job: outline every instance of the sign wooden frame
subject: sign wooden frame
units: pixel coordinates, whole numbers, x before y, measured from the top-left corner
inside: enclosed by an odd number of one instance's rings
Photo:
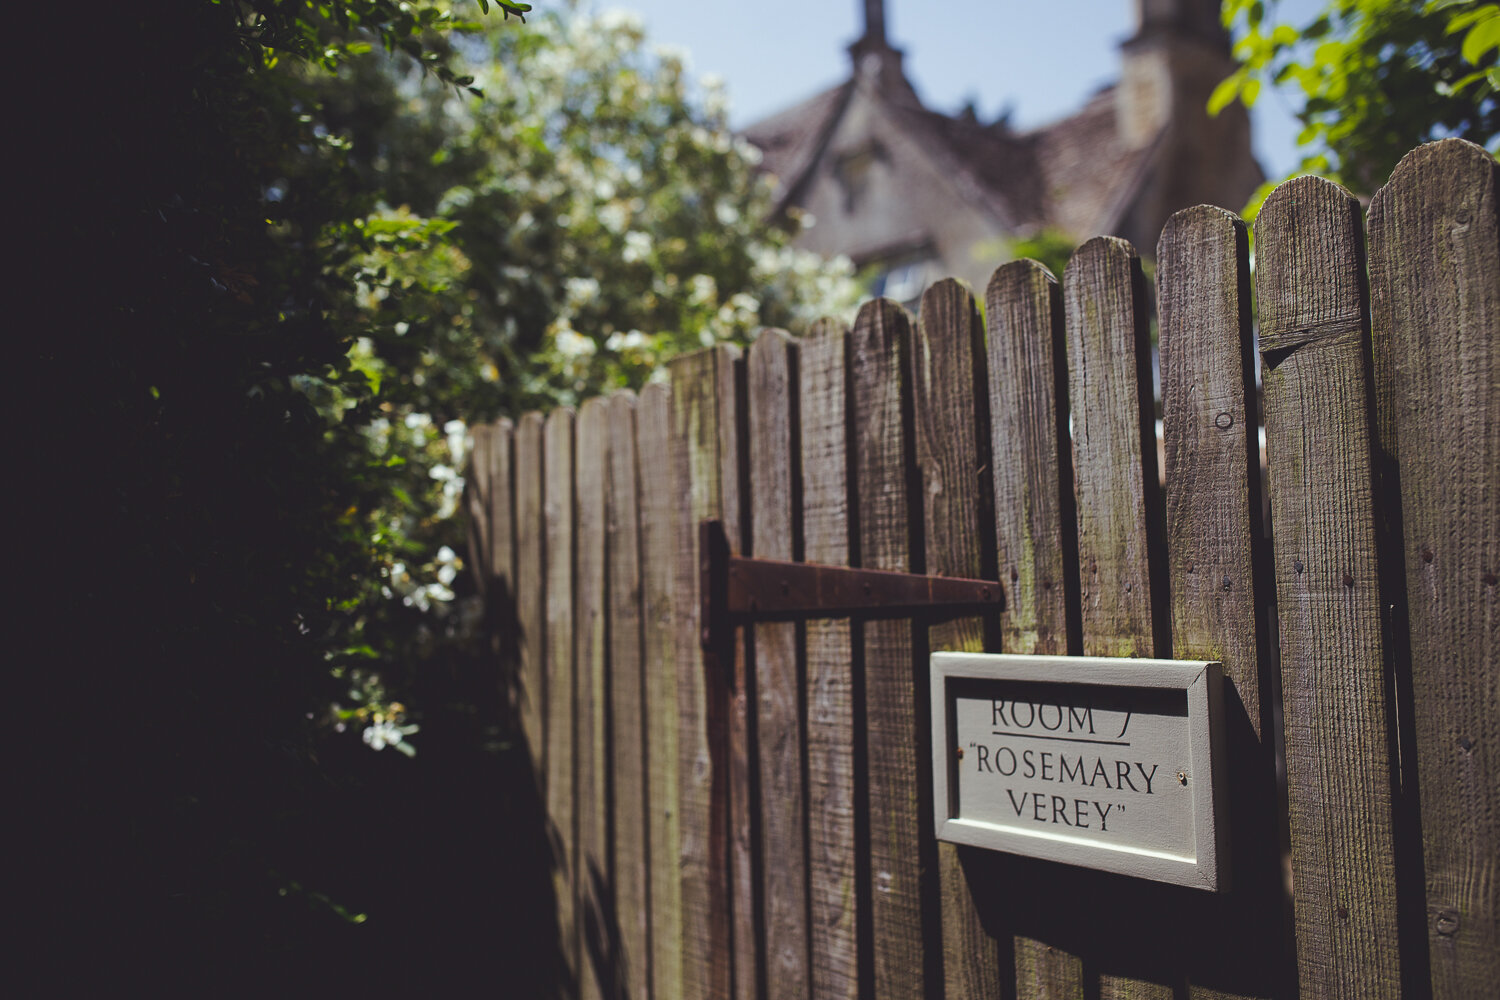
[[[933,652],[931,656],[931,723],[935,831],[940,840],[1218,892],[1228,889],[1226,772],[1223,745],[1222,673],[1218,662]],[[1004,685],[1042,685],[1046,690],[1075,692],[1089,705],[1094,697],[1160,699],[1180,690],[1186,698],[1186,725],[1175,721],[1169,738],[1178,764],[1163,775],[1173,796],[1191,795],[1191,806],[1183,805],[1180,797],[1170,798],[1177,829],[1177,849],[1157,849],[1128,841],[1104,842],[1092,829],[1088,837],[1070,829],[1069,810],[1075,800],[1079,828],[1091,817],[1082,798],[1066,800],[1060,825],[1056,809],[1063,796],[1052,797],[1052,824],[967,816],[959,792],[964,753],[956,714],[960,690],[969,691],[965,698],[985,700],[975,692],[983,689],[1002,720],[1006,701],[993,697]],[[1074,742],[1064,737],[996,732],[1023,742],[1045,739]],[[1047,807],[1040,793],[1022,792],[1020,802],[1035,794],[1036,820],[1042,819]],[[1131,746],[1126,742],[1080,739],[1076,742]],[[1016,753],[1007,747],[1012,774],[1017,773]],[[1149,730],[1151,715],[1141,714],[1142,728]],[[1009,788],[1010,804],[1016,806],[1015,790]],[[1095,766],[1104,769],[1103,759],[1095,756]],[[1148,793],[1156,791],[1149,780],[1144,783]],[[1094,808],[1109,813],[1108,804]],[[1125,768],[1128,762],[1110,761]]]

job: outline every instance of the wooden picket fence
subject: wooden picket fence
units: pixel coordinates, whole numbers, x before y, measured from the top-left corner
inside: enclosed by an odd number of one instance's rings
[[[1500,978],[1500,238],[1496,160],[1477,146],[1451,139],[1412,151],[1365,211],[1344,189],[1306,177],[1278,187],[1256,221],[1254,298],[1247,227],[1230,212],[1199,206],[1172,217],[1155,258],[1166,488],[1159,486],[1149,340],[1153,300],[1134,249],[1116,238],[1095,238],[1076,251],[1061,282],[1030,260],[1000,266],[979,303],[954,280],[929,288],[916,321],[889,300],[866,303],[851,327],[825,319],[800,340],[767,330],[746,351],[723,345],[671,361],[669,382],[476,429],[471,498],[473,550],[500,625],[505,676],[546,815],[555,906],[522,918],[556,920],[553,989],[570,998],[1305,997],[1490,996]],[[931,825],[926,657],[934,649],[1219,659],[1228,679],[1231,890],[1215,894],[935,842]],[[993,619],[782,622],[743,628],[718,656],[700,648],[698,522],[721,518],[737,551],[754,556],[1000,580],[1008,607]],[[1257,429],[1264,425],[1269,468],[1262,480]],[[1275,534],[1263,530],[1263,488]]]

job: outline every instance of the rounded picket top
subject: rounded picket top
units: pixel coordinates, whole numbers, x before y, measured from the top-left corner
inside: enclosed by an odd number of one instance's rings
[[[1256,288],[1260,328],[1260,350],[1272,355],[1326,335],[1358,333],[1363,323],[1363,211],[1358,201],[1347,189],[1322,177],[1302,176],[1279,185],[1265,200],[1255,222],[1257,255]]]
[[[1500,166],[1492,155],[1479,145],[1460,138],[1446,138],[1418,146],[1403,157],[1392,172],[1389,181],[1372,198],[1370,211],[1372,223],[1378,206],[1382,208],[1395,195],[1387,192],[1401,192],[1417,186],[1433,193],[1447,194],[1467,190],[1478,192]]]
[[[1178,210],[1168,219],[1162,230],[1156,249],[1158,266],[1180,248],[1183,255],[1192,254],[1204,241],[1216,249],[1225,239],[1233,239],[1236,231],[1246,231],[1246,224],[1240,215],[1215,205],[1201,204]]]
[[[911,319],[910,313],[898,302],[885,296],[864,302],[857,312],[854,325],[856,329],[868,326],[882,327],[898,317],[910,324]]]
[[[991,303],[1004,300],[1011,296],[1045,292],[1047,288],[1059,286],[1059,280],[1046,265],[1032,258],[1020,258],[1001,265],[995,269],[986,287],[985,298],[987,315],[992,309]]]
[[[1459,138],[1448,138],[1420,146],[1405,155],[1393,171],[1389,181],[1372,198],[1369,210],[1369,226],[1372,243],[1394,241],[1398,229],[1418,228],[1434,233],[1454,227],[1466,227],[1481,214],[1484,199],[1495,197],[1500,165],[1483,147]]]
[[[1120,267],[1129,268],[1129,261],[1139,261],[1139,253],[1127,239],[1111,236],[1095,236],[1078,247],[1071,256],[1063,277],[1063,283],[1066,287],[1075,274],[1080,274],[1086,271],[1093,272],[1100,270],[1108,271]]]
[[[831,337],[848,332],[848,324],[841,319],[829,316],[822,316],[810,324],[802,338],[809,340]]]
[[[967,301],[973,303],[972,291],[966,283],[954,277],[947,277],[934,282],[924,291],[920,301],[920,316],[924,317],[929,314],[929,302],[937,309],[951,309]]]

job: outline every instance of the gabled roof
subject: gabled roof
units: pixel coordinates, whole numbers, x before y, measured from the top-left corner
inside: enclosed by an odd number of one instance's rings
[[[1115,87],[1103,88],[1076,114],[1029,132],[1017,133],[1001,122],[985,125],[970,117],[955,117],[929,110],[912,101],[890,98],[890,87],[871,86],[864,91],[881,103],[881,110],[935,160],[940,175],[951,179],[963,199],[993,217],[1002,228],[1022,235],[1050,225],[1077,236],[1112,231],[1143,185],[1158,140],[1132,148],[1123,141],[1117,128]],[[743,135],[763,152],[761,169],[779,178],[778,212],[796,202],[848,108],[859,82],[853,75],[843,83],[746,128]],[[902,98],[911,91],[908,84],[896,93]]]

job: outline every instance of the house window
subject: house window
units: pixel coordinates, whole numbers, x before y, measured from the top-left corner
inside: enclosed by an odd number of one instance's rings
[[[915,307],[926,288],[940,277],[937,258],[929,252],[915,256],[911,256],[893,261],[878,273],[871,286],[873,296],[884,297]]]

